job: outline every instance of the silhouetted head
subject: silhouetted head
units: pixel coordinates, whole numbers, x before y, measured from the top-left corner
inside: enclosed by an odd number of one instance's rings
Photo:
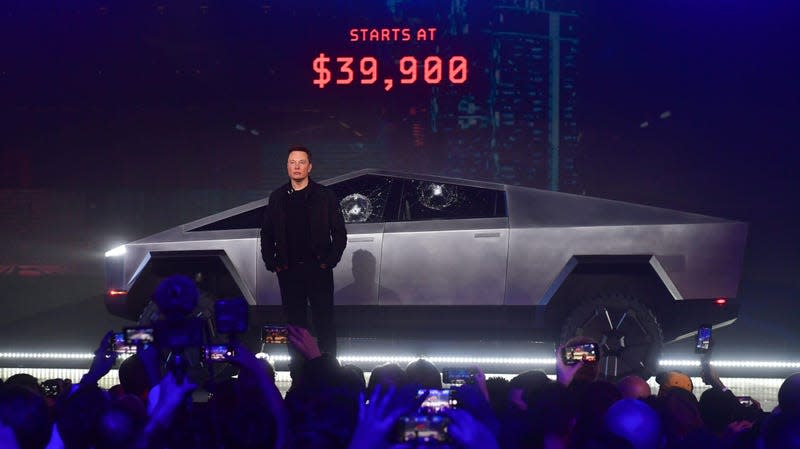
[[[763,449],[800,449],[800,414],[796,413],[791,413],[781,412],[770,415],[764,422],[762,428]]]
[[[531,370],[520,374],[511,379],[509,383],[508,399],[511,407],[517,410],[523,411],[528,409],[528,399],[544,386],[552,382],[543,371],[537,370]]]
[[[47,405],[43,397],[29,388],[18,385],[5,385],[0,388],[0,421],[13,431],[20,449],[41,449],[45,448],[50,438],[50,425]]]
[[[700,413],[698,401],[694,394],[687,391],[681,388],[669,388],[662,395],[658,402],[659,411],[667,440],[671,443],[675,444],[694,432],[705,427]]]
[[[671,388],[680,388],[693,393],[693,382],[689,376],[679,371],[668,371],[660,373],[656,376],[656,381],[659,385],[658,397],[662,396],[665,391]]]
[[[423,359],[419,359],[406,366],[406,372],[409,383],[415,384],[422,388],[433,389],[441,389],[442,385],[441,374],[436,366],[432,363]]]
[[[19,373],[11,376],[7,379],[5,385],[10,386],[14,385],[29,389],[31,391],[40,395],[43,395],[43,391],[37,378],[29,374],[25,373]]]
[[[158,284],[153,295],[153,299],[162,314],[168,318],[174,319],[181,318],[189,314],[197,306],[199,295],[196,286],[193,280],[183,275],[174,275],[167,278]]]
[[[103,391],[96,385],[82,385],[65,400],[58,404],[56,408],[56,422],[59,433],[66,447],[72,449],[90,448],[97,442],[100,419],[109,408],[109,400]]]
[[[139,397],[142,401],[146,400],[150,388],[150,383],[148,375],[143,362],[138,354],[134,354],[121,362],[118,373],[120,384],[125,394],[130,394]]]
[[[781,411],[796,414],[800,414],[800,373],[794,373],[785,379],[780,388],[778,394],[778,401]]]
[[[400,387],[406,384],[408,377],[405,371],[396,363],[387,363],[373,369],[371,373],[367,387],[367,397],[371,397],[373,390],[379,385],[383,387]]]
[[[616,402],[622,398],[615,385],[607,381],[596,381],[590,383],[580,390],[577,398],[578,402],[579,417],[578,422],[579,432],[586,433],[594,432],[597,427],[596,423],[601,421],[610,407]]]
[[[702,418],[709,430],[716,434],[722,434],[725,430],[729,423],[741,419],[743,412],[743,408],[736,398],[730,392],[726,392],[716,388],[710,388],[701,395],[699,402],[699,407]]]
[[[637,375],[631,375],[620,379],[617,383],[617,387],[622,397],[626,399],[643,399],[652,395],[650,387],[646,381]]]
[[[606,428],[613,434],[626,439],[636,449],[656,449],[660,447],[663,438],[660,420],[656,411],[641,401],[632,399],[622,399],[610,407],[605,417]]]
[[[510,400],[509,396],[510,392],[510,382],[506,379],[502,377],[491,377],[486,380],[486,385],[489,395],[489,400],[493,411],[498,416],[507,410],[510,405]]]
[[[363,369],[355,365],[351,364],[343,365],[341,370],[343,379],[341,380],[345,383],[360,391],[366,391],[366,384],[365,377]]]
[[[99,417],[98,436],[94,449],[130,449],[135,448],[139,437],[147,422],[147,412],[144,404],[137,395],[127,394],[116,400],[111,402],[110,407]]]

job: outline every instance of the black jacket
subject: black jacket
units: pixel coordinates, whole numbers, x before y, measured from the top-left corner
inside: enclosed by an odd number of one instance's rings
[[[339,201],[331,190],[309,179],[309,185],[300,192],[307,194],[307,209],[310,226],[311,249],[320,264],[325,264],[332,268],[337,265],[341,258],[347,242],[347,233],[343,217],[339,205]],[[267,270],[274,271],[277,266],[288,266],[286,219],[286,204],[288,196],[292,190],[291,183],[287,183],[270,193],[260,234],[261,238],[261,254]]]

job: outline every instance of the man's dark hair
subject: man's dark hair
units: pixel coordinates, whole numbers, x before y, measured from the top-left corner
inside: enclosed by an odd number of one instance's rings
[[[410,363],[407,366],[405,370],[408,378],[408,382],[415,384],[422,388],[435,389],[442,389],[442,383],[441,374],[436,366],[432,363],[424,359],[419,359]]]
[[[312,157],[311,153],[309,149],[303,146],[292,146],[294,147],[290,147],[287,153],[287,158],[292,152],[296,151],[305,152],[307,156],[309,163],[312,163]]]
[[[407,376],[405,370],[396,363],[386,363],[386,364],[379,366],[372,370],[367,387],[367,397],[370,397],[376,387],[380,385],[399,387],[405,385],[407,381]]]
[[[146,397],[147,393],[150,389],[150,383],[146,369],[143,362],[138,354],[134,354],[122,362],[119,368],[118,373],[121,385],[125,393],[134,395],[141,398]]]
[[[794,373],[785,379],[780,388],[778,394],[778,403],[782,412],[787,412],[800,415],[800,373]]]
[[[66,447],[72,449],[88,449],[94,446],[98,439],[98,434],[100,419],[109,408],[110,403],[102,390],[97,385],[82,385],[66,399],[56,405],[56,423],[58,431]]]

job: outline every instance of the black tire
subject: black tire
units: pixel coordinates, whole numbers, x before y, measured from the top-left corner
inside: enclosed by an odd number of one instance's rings
[[[656,372],[663,342],[663,332],[653,312],[634,297],[615,293],[600,296],[582,304],[570,312],[562,327],[561,338],[562,343],[573,337],[580,336],[592,338],[600,344],[601,352],[600,369],[601,377],[612,381],[634,374],[646,379]]]

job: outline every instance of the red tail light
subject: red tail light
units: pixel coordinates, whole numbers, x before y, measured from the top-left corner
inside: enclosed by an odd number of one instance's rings
[[[727,302],[727,299],[725,298],[720,298],[722,297],[715,299],[715,303],[720,306],[724,306]]]

